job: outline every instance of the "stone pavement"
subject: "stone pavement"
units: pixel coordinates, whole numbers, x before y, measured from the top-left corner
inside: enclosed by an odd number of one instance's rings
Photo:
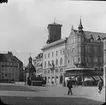
[[[94,100],[105,102],[105,87],[103,87],[103,89],[100,95],[98,92],[98,87],[88,87],[80,86],[72,88],[73,94],[73,96],[68,96],[67,94],[68,88],[67,87],[57,86],[50,86],[46,88],[44,87],[45,88],[42,87],[39,87],[35,88],[33,85],[33,87],[29,87],[29,88],[33,89],[41,88],[42,91],[42,88],[44,89],[43,90],[47,90],[47,92],[46,93],[50,95],[51,94],[53,95],[50,97],[81,97]]]
[[[44,87],[34,86],[25,86],[23,87],[27,87],[33,90],[38,90],[36,91],[32,91],[34,92],[28,91],[0,91],[0,96],[16,96],[31,97],[74,97],[72,98],[77,97],[81,97],[85,98],[99,101],[104,102],[105,102],[105,89],[104,87],[101,94],[98,93],[98,88],[96,87],[81,87],[83,86],[76,87],[71,90],[73,90],[73,94],[75,95],[71,96],[68,96],[67,93],[68,90],[67,87],[57,86],[48,86]],[[22,86],[24,85],[20,84],[18,85]]]

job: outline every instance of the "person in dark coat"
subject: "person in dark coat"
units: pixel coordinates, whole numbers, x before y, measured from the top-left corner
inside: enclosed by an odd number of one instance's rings
[[[103,86],[103,81],[100,79],[98,82],[98,91],[100,94]]]
[[[73,95],[72,90],[72,80],[70,79],[67,84],[68,90],[68,94],[69,96],[71,92],[71,95]]]

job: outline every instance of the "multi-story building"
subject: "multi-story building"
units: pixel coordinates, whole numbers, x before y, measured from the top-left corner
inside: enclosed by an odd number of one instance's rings
[[[43,76],[45,76],[47,80],[47,82],[51,83],[53,81],[57,84],[59,84],[63,82],[63,76],[65,68],[65,59],[64,52],[66,40],[66,38],[62,39],[61,38],[61,26],[63,26],[54,22],[53,24],[49,24],[48,26],[49,36],[48,38],[47,45],[46,45],[42,48],[43,54]]]
[[[43,69],[44,73],[43,73],[47,78],[48,82],[50,81],[51,83],[52,79],[56,81],[57,79],[58,81],[62,79],[60,77],[64,78],[64,72],[67,70],[71,70],[74,68],[89,68],[90,70],[94,70],[94,68],[96,72],[92,75],[98,75],[99,72],[101,76],[102,75],[103,67],[103,42],[102,38],[105,37],[106,34],[105,33],[93,32],[89,31],[85,31],[83,30],[83,26],[80,18],[80,23],[78,27],[78,30],[76,30],[72,27],[69,37],[64,39],[61,39],[61,25],[55,23],[51,24],[48,25],[49,36],[47,41],[47,45],[46,45],[42,48],[43,54]],[[63,61],[63,65],[61,67],[61,61],[62,63]],[[62,56],[61,54],[62,51]],[[63,52],[64,50],[64,54]],[[57,36],[59,37],[56,37]],[[61,60],[62,58],[62,61]],[[63,76],[60,76],[61,75]]]
[[[36,68],[36,74],[38,77],[38,75],[42,76],[43,72],[43,63],[42,65],[43,59],[43,53],[39,53],[41,54],[38,54],[34,60],[33,60],[35,68]]]
[[[64,56],[65,43],[66,39],[63,39],[59,40],[47,45],[42,48],[43,54],[43,72],[44,70],[43,76],[44,76],[46,77],[48,82],[51,83],[53,81],[57,84],[59,84],[63,82],[63,78],[62,80],[64,74],[65,66],[65,54]]]
[[[104,85],[106,85],[106,37],[103,38],[104,44],[104,74],[103,72],[104,76]]]
[[[17,57],[12,54],[12,52],[8,52],[7,54],[0,54],[0,80],[3,81],[5,80],[10,81],[20,81],[18,80],[22,79],[23,64]]]
[[[98,70],[102,69],[103,71],[103,42],[101,38],[103,38],[106,34],[102,33],[94,32],[87,31],[83,31],[83,27],[80,19],[80,23],[78,29],[79,30],[76,30],[72,28],[69,36],[67,41],[66,50],[65,49],[66,53],[66,57],[67,61],[66,62],[67,68],[83,67],[87,67],[92,68],[92,67]]]
[[[74,68],[92,68],[96,70],[97,72],[102,71],[103,71],[103,42],[102,38],[106,35],[105,33],[93,32],[89,31],[85,31],[83,30],[83,26],[80,18],[80,23],[78,29],[78,30],[73,29],[73,26],[72,28],[69,36],[67,40],[65,52],[66,64],[66,70],[72,70]]]

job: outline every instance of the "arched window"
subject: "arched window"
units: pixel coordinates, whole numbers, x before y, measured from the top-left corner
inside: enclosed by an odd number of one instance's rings
[[[62,65],[63,61],[62,57],[61,59],[60,57],[60,65]]]
[[[58,59],[56,59],[56,65],[58,65]]]

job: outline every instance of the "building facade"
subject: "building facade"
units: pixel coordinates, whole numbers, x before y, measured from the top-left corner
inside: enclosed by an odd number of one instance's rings
[[[12,54],[12,52],[8,52],[7,54],[0,54],[0,80],[2,81],[6,81],[4,80],[9,81],[20,81],[18,80],[22,79],[23,64],[17,57]]]
[[[51,24],[48,25],[49,36],[47,41],[47,45],[46,45],[42,48],[43,54],[43,75],[47,77],[47,82],[58,81],[58,84],[62,82],[63,83],[65,79],[64,76],[65,76],[64,74],[66,70],[70,70],[74,68],[88,68],[96,71],[95,74],[96,75],[100,74],[100,76],[103,72],[103,42],[102,38],[105,37],[106,33],[93,32],[89,31],[85,31],[83,30],[83,26],[80,18],[80,23],[77,30],[74,29],[72,25],[72,28],[70,34],[68,38],[61,39],[61,34],[57,34],[60,33],[62,24],[60,25],[55,23]],[[59,35],[58,39],[56,36],[58,36]]]
[[[106,84],[106,37],[103,38],[104,44],[104,87]]]
[[[33,76],[36,76],[36,70],[33,64],[32,63],[32,57],[30,55],[29,60],[29,62],[27,66],[25,68],[25,82],[27,85],[31,85],[31,80]]]
[[[43,63],[42,65],[43,61],[43,53],[41,53],[37,55],[33,61],[34,63],[34,65],[36,69],[36,74],[38,77],[38,75],[42,76],[43,72]]]
[[[73,26],[72,28],[69,36],[67,42],[65,51],[66,51],[65,57],[66,59],[66,68],[69,69],[75,68],[77,67],[84,68],[82,67],[87,68],[94,68],[96,70],[103,70],[103,43],[102,39],[106,34],[102,33],[94,32],[87,31],[83,31],[83,26],[81,21],[80,19],[80,23],[78,29],[78,30],[73,29]]]
[[[43,54],[43,76],[46,77],[48,83],[54,82],[56,84],[61,84],[63,82],[63,78],[65,69],[65,54],[64,56],[65,44],[66,40],[65,38],[60,40],[59,40],[47,45],[42,48]]]

